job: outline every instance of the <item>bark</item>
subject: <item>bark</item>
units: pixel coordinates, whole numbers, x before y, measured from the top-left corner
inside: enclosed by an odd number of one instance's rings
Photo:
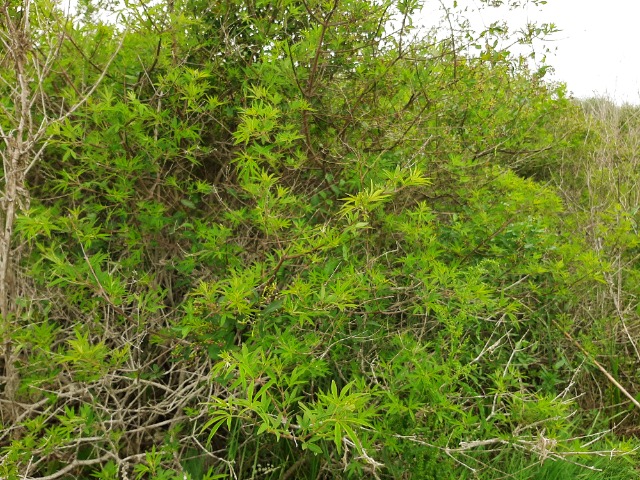
[[[34,140],[31,106],[32,93],[28,74],[30,21],[30,0],[25,0],[22,6],[22,15],[18,17],[10,11],[6,3],[3,7],[4,26],[3,45],[11,62],[17,82],[12,97],[14,107],[13,118],[15,126],[8,134],[2,133],[5,148],[1,153],[3,164],[3,185],[1,205],[3,213],[2,218],[0,242],[0,325],[2,332],[2,355],[4,364],[3,415],[5,421],[15,418],[15,396],[20,383],[19,374],[16,367],[16,360],[11,338],[16,313],[15,282],[15,274],[14,267],[16,262],[12,240],[15,220],[19,210],[19,195],[25,191],[25,157]]]

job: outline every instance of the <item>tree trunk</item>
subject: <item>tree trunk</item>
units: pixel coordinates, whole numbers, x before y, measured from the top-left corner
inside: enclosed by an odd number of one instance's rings
[[[6,36],[3,43],[8,55],[12,62],[17,82],[16,88],[12,96],[14,105],[13,120],[15,127],[8,134],[4,134],[5,149],[2,153],[4,181],[1,204],[3,212],[0,243],[0,327],[2,334],[4,369],[4,387],[3,394],[5,406],[3,410],[4,421],[15,418],[15,396],[20,383],[11,336],[14,326],[16,312],[15,277],[14,267],[17,259],[13,258],[13,245],[12,241],[15,219],[19,209],[18,195],[24,191],[25,162],[33,134],[33,127],[30,101],[33,94],[31,90],[30,81],[26,72],[30,45],[29,41],[30,26],[29,19],[30,1],[26,0],[23,5],[22,15],[19,20],[14,19],[6,3],[3,10],[6,32]]]

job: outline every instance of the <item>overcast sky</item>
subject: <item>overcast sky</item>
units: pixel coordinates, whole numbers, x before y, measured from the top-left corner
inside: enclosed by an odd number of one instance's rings
[[[640,0],[548,0],[547,4],[537,7],[530,4],[512,11],[502,8],[481,8],[481,0],[457,0],[460,9],[466,6],[479,11],[467,14],[477,30],[499,19],[507,20],[511,28],[515,29],[529,21],[553,23],[562,31],[554,36],[552,41],[547,43],[554,53],[547,58],[547,62],[554,67],[555,73],[550,79],[566,82],[569,90],[577,97],[587,97],[604,94],[619,103],[625,102],[640,104],[640,56],[638,52],[640,37],[637,31],[640,20]],[[422,19],[426,25],[432,24],[441,15],[432,13],[443,5],[452,6],[455,0],[422,0],[424,5]],[[68,1],[75,6],[76,0],[61,0]],[[520,0],[522,4],[528,0]]]
[[[468,14],[471,21],[486,25],[498,19],[506,19],[514,27],[525,24],[527,20],[540,22],[553,23],[561,30],[548,45],[554,53],[546,59],[555,69],[553,79],[566,82],[569,90],[577,97],[586,97],[596,95],[607,95],[618,102],[640,103],[640,65],[638,23],[640,19],[640,0],[548,0],[548,4],[537,7],[530,5],[511,12],[504,9],[485,8],[480,13]],[[458,0],[458,5],[481,6],[480,0]],[[425,0],[426,7],[438,8],[439,0]],[[443,0],[443,4],[451,6],[454,0]]]

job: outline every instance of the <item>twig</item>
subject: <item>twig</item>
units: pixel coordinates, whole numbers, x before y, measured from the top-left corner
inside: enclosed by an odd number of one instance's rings
[[[101,457],[93,459],[83,460],[75,460],[60,470],[52,474],[42,477],[24,477],[23,480],[54,480],[59,478],[65,475],[69,472],[78,467],[95,465],[106,461],[112,458],[117,458],[113,453],[109,452]]]
[[[604,374],[606,378],[626,396],[636,407],[640,409],[640,403],[596,360],[585,348],[558,324],[556,320],[551,320],[554,324],[599,370]]]

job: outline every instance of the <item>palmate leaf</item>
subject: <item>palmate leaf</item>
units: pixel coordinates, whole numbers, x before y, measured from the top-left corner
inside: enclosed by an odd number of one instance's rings
[[[56,223],[57,211],[42,207],[35,207],[28,210],[16,219],[16,231],[21,233],[29,243],[40,235],[44,234],[47,238],[51,238],[52,232],[61,231],[62,227]]]
[[[392,195],[384,188],[374,186],[373,181],[369,188],[361,191],[356,194],[342,198],[343,204],[340,213],[343,217],[348,215],[354,212],[359,211],[365,214],[372,211],[380,205],[386,202]]]
[[[394,171],[386,170],[383,172],[385,176],[397,186],[401,188],[412,186],[427,186],[433,182],[423,174],[424,173],[421,168],[417,166],[409,169],[404,169],[399,165],[397,165]]]
[[[362,442],[355,432],[354,427],[373,429],[370,420],[377,414],[370,406],[372,395],[366,392],[352,392],[356,382],[351,382],[339,390],[335,381],[332,381],[329,392],[325,393],[319,393],[317,402],[307,405],[301,405],[304,415],[299,419],[300,425],[307,434],[333,441],[337,450],[341,453],[343,446],[344,433],[360,451]]]
[[[596,190],[609,191],[611,168],[593,168],[591,152],[576,159],[553,143],[572,134],[560,117],[569,104],[500,50],[499,27],[478,36],[463,29],[461,41],[416,40],[408,16],[420,2],[395,0],[210,2],[196,0],[167,6],[126,6],[135,10],[125,45],[104,80],[108,87],[50,131],[38,166],[29,172],[25,185],[34,207],[17,220],[17,237],[9,263],[18,303],[4,326],[23,374],[16,405],[30,414],[5,429],[0,478],[52,476],[70,464],[68,475],[114,479],[121,471],[112,462],[133,444],[139,478],[268,478],[254,467],[269,461],[286,478],[456,478],[467,463],[478,478],[539,473],[539,451],[523,448],[458,450],[457,446],[542,431],[562,448],[577,450],[567,439],[591,414],[578,413],[569,422],[570,394],[576,353],[549,328],[548,318],[562,318],[568,332],[619,332],[619,320],[601,329],[618,304],[631,329],[637,323],[635,210],[627,215],[608,204],[592,218],[587,207],[568,229],[565,208]],[[36,92],[33,117],[36,123],[76,98],[111,53],[109,34],[71,22],[52,37],[64,59]],[[617,156],[615,172],[623,184],[611,201],[636,206],[637,176],[632,149]],[[579,165],[592,181],[568,202],[563,202],[550,179]],[[611,364],[621,376],[633,371],[632,340],[620,334],[607,343]],[[97,413],[72,432],[57,413],[81,411],[89,403]],[[11,136],[12,88],[6,87],[0,124]],[[33,0],[38,35],[48,32],[40,0]],[[610,410],[603,395],[591,395],[596,418]],[[592,259],[584,237],[604,240]],[[3,62],[1,75],[17,85],[9,62]],[[179,471],[188,458],[200,463],[197,471]],[[48,56],[47,42],[35,42],[42,56]],[[467,55],[460,45],[476,45],[479,51]],[[380,472],[373,456],[385,460],[387,471]],[[619,291],[620,304],[612,303],[609,291]],[[535,395],[542,379],[545,399]],[[621,280],[608,279],[619,266]],[[601,352],[598,338],[588,348]],[[578,134],[571,148],[585,144]],[[77,55],[87,44],[89,56]]]
[[[203,432],[208,432],[207,440],[210,443],[222,425],[227,424],[227,428],[231,428],[231,424],[233,416],[225,412],[215,412],[210,420],[206,422],[202,429]]]

